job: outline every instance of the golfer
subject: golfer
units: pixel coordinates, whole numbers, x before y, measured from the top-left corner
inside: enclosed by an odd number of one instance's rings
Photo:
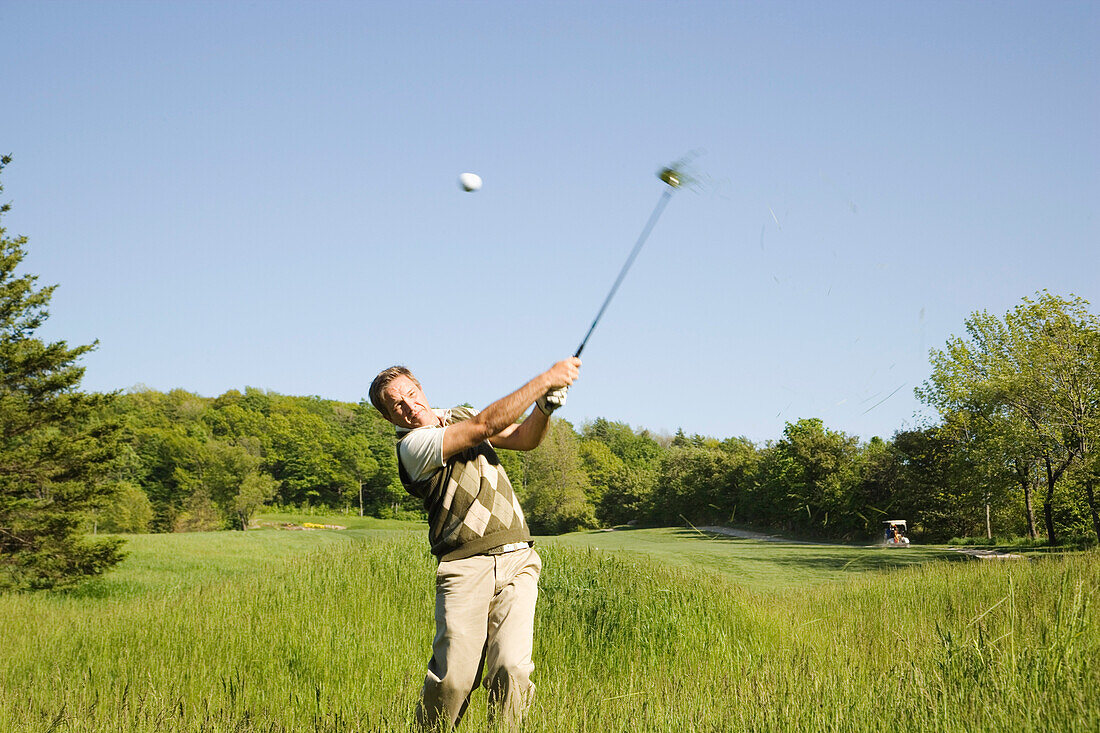
[[[567,388],[577,379],[581,359],[574,357],[560,362],[480,412],[466,407],[432,409],[419,382],[405,366],[394,366],[379,373],[370,386],[370,401],[396,427],[399,478],[407,491],[422,501],[428,516],[431,551],[438,559],[435,607],[436,633],[416,717],[421,729],[447,729],[458,724],[482,676],[488,692],[490,718],[517,729],[534,695],[532,651],[533,624],[541,559],[533,547],[521,507],[494,449],[533,450],[545,435],[550,414],[564,403]],[[522,423],[515,422],[535,403],[536,407]]]

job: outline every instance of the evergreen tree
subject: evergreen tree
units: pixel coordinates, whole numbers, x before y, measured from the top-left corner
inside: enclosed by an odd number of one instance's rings
[[[76,362],[96,344],[69,348],[65,342],[46,343],[32,336],[48,317],[47,308],[55,286],[35,289],[36,276],[14,274],[25,255],[26,237],[8,238],[0,225],[0,590],[49,588],[105,571],[121,559],[121,539],[91,540],[81,531],[89,513],[110,501],[116,489],[106,473],[118,450],[118,426],[103,417],[112,395],[85,395],[77,390],[84,371]],[[0,172],[10,161],[9,155],[0,159]],[[0,219],[10,208],[9,203],[0,205]]]

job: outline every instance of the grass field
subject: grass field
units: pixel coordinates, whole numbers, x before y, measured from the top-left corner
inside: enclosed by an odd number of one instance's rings
[[[958,553],[944,547],[870,548],[854,546],[773,542],[765,542],[704,533],[699,530],[680,528],[658,528],[576,533],[547,539],[551,543],[616,552],[643,553],[676,566],[718,572],[740,587],[760,590],[795,589],[878,571],[884,572],[940,560],[957,561],[966,559]]]
[[[203,582],[230,582],[235,575],[260,573],[278,566],[286,560],[320,549],[328,545],[370,540],[423,528],[423,524],[365,517],[335,517],[323,518],[271,513],[259,519],[267,524],[314,522],[337,524],[348,527],[348,531],[270,531],[189,533],[165,535],[126,535],[125,551],[128,555],[121,565],[102,578],[98,578],[64,594],[69,597],[93,597],[110,598],[139,597],[154,592],[172,592]]]
[[[707,539],[671,529],[571,535],[538,543],[545,562],[536,627],[537,698],[528,728],[533,731],[826,730],[1011,730],[1094,731],[1100,728],[1100,627],[1092,600],[1100,579],[1098,552],[1015,563],[943,562],[937,549],[888,551]],[[115,572],[74,592],[0,597],[0,731],[404,731],[431,647],[433,558],[426,552],[423,524],[354,520],[356,527],[341,532],[257,532],[135,537],[128,544],[131,554]],[[476,695],[463,729],[484,730],[484,691]]]

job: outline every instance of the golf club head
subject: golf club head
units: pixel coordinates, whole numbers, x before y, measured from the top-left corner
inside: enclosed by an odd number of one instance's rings
[[[661,181],[673,189],[678,189],[684,187],[694,188],[698,181],[697,177],[688,173],[691,161],[704,152],[702,149],[692,151],[658,171],[657,176]]]
[[[674,168],[666,167],[658,172],[658,178],[667,185],[673,188],[679,188],[682,184],[682,173]]]

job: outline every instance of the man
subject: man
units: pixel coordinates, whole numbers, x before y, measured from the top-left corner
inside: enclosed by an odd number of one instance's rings
[[[438,557],[435,610],[436,635],[417,713],[417,724],[426,729],[457,726],[482,675],[489,693],[490,715],[511,728],[517,728],[533,696],[531,651],[538,578],[542,567],[518,501],[493,448],[530,451],[539,445],[547,429],[550,414],[565,401],[566,389],[578,378],[580,361],[575,357],[557,363],[514,392],[478,412],[468,408],[432,409],[419,382],[406,367],[394,366],[379,373],[370,386],[370,401],[396,428],[399,477],[406,490],[421,500],[428,515],[431,552]],[[533,404],[537,405],[521,424],[516,422]]]

